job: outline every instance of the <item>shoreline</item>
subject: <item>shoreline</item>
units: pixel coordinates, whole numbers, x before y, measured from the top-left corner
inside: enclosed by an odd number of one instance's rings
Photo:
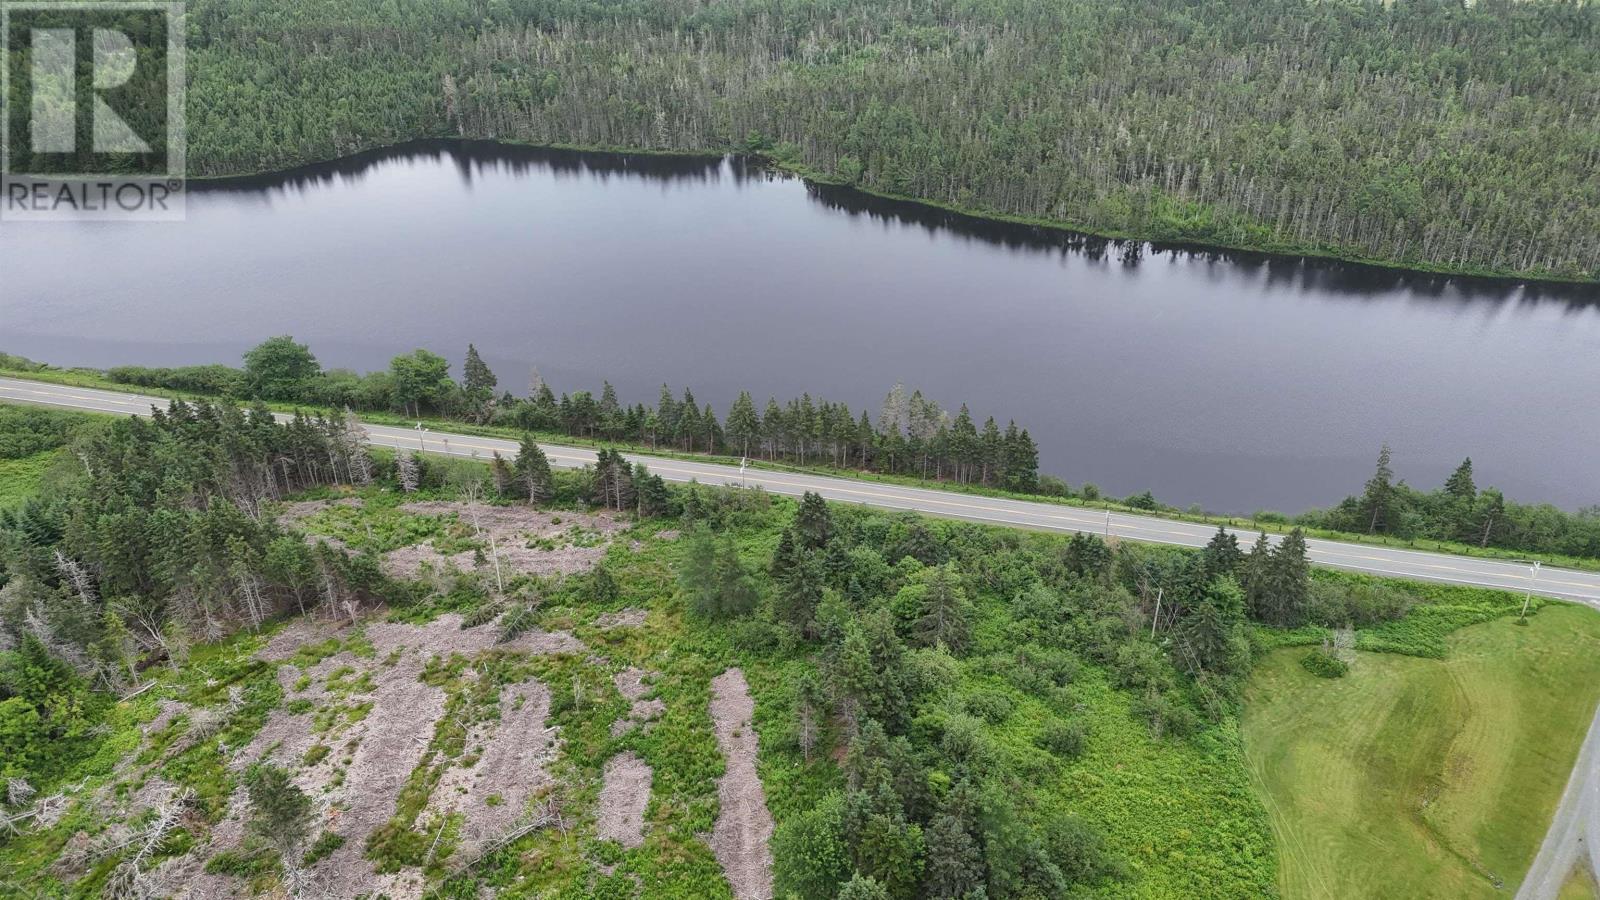
[[[854,185],[772,157],[733,150],[714,152],[611,148],[448,136],[430,136],[371,147],[345,155],[272,170],[186,178],[188,184],[199,193],[279,187],[356,172],[380,162],[420,152],[459,148],[502,151],[559,153],[610,161],[625,168],[631,158],[706,163],[732,158],[744,160],[760,167],[800,179],[808,186],[850,193],[861,199],[916,208],[924,218],[934,214],[953,217],[974,228],[1004,227],[1027,230],[1073,244],[1104,242],[1119,246],[1129,243],[1147,245],[1154,256],[1162,253],[1221,254],[1245,264],[1341,265],[1365,270],[1372,273],[1444,283],[1475,283],[1502,291],[1515,288],[1566,295],[1580,302],[1600,304],[1600,281],[1554,275],[1530,275],[1444,267],[1364,257],[1335,251],[1286,245],[1268,247],[1143,236],[1121,231],[1089,229],[1069,222],[969,209],[940,201],[882,192]]]

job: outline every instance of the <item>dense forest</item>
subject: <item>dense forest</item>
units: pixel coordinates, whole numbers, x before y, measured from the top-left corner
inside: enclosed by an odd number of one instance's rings
[[[1434,268],[1595,279],[1600,269],[1600,8],[1584,2],[1310,0],[1163,0],[1135,5],[1017,0],[986,3],[885,3],[862,0],[601,2],[597,0],[453,0],[378,5],[354,0],[197,0],[189,5],[189,160],[194,175],[217,175],[275,169],[411,138],[449,135],[607,148],[759,153],[827,179],[962,208],[1146,238],[1337,254]]]
[[[777,813],[771,868],[781,896],[897,898],[1262,895],[1275,870],[1269,830],[1241,762],[1236,726],[1241,687],[1255,655],[1275,645],[1312,643],[1305,665],[1336,677],[1350,645],[1437,657],[1449,630],[1515,610],[1517,598],[1467,589],[1413,586],[1310,571],[1300,534],[1245,550],[1223,533],[1201,552],[1007,531],[729,489],[670,486],[608,452],[588,471],[551,474],[534,445],[501,466],[365,454],[344,422],[303,417],[277,425],[260,409],[177,402],[156,417],[74,425],[69,473],[0,519],[0,773],[10,779],[0,857],[16,876],[112,894],[159,885],[190,851],[210,855],[203,872],[257,892],[281,883],[293,894],[329,875],[326,858],[420,872],[455,897],[524,880],[575,896],[626,896],[630,871],[689,897],[722,890],[702,838],[715,798],[704,680],[734,659],[747,668],[756,693],[764,780]],[[515,831],[476,862],[448,860],[458,843],[419,818],[438,779],[470,745],[465,735],[520,664],[573,695],[548,707],[566,739],[559,773],[598,779],[598,759],[627,746],[652,759],[661,796],[654,841],[626,854],[592,836],[583,793],[558,789],[533,827]],[[384,707],[371,679],[418,678],[451,697],[393,818],[338,853],[360,810],[313,821],[310,810],[327,801],[298,787],[323,770],[328,748],[318,743],[280,769],[249,758],[264,722],[308,715],[328,741]],[[627,604],[648,604],[658,625],[630,638],[583,626],[579,636],[668,671],[657,685],[671,715],[655,732],[608,732],[606,659],[586,650],[531,664],[508,650],[516,637]],[[580,519],[596,508],[634,524],[590,572],[561,578],[521,572],[511,548],[482,537],[487,510],[523,510],[530,501]],[[372,645],[406,623],[420,627],[447,612],[460,618],[444,635],[494,622],[508,651],[401,663]],[[306,637],[287,670],[250,653],[207,649],[300,615]],[[467,568],[397,578],[384,556],[422,538],[466,548]],[[109,790],[124,772],[121,758],[172,793],[141,815],[143,789]],[[188,713],[141,728],[158,704],[133,701],[153,688]],[[328,669],[326,711],[302,697],[272,712]],[[310,493],[310,517],[284,521],[277,503]],[[245,836],[225,837],[224,818],[247,816]],[[344,648],[353,666],[317,666]],[[597,894],[619,861],[625,877]],[[419,510],[457,509],[445,520]]]

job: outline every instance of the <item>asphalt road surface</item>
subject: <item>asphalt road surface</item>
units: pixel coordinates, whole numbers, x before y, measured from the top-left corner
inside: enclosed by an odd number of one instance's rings
[[[752,467],[741,473],[738,466],[625,453],[629,461],[641,463],[668,481],[759,487],[776,494],[797,496],[809,490],[833,501],[904,510],[983,523],[1061,532],[1088,532],[1127,539],[1194,547],[1203,546],[1217,530],[1212,526],[1147,516],[885,484],[866,480],[771,471]],[[1308,543],[1309,558],[1317,564],[1356,572],[1526,592],[1600,607],[1600,574],[1543,566],[1535,577],[1531,565],[1312,538]],[[164,398],[51,384],[20,379],[0,378],[0,402],[16,402],[131,415],[148,414],[152,406],[166,407]],[[515,441],[389,426],[365,425],[372,445],[487,459],[496,451],[512,458],[519,448]],[[594,462],[595,452],[582,448],[542,444],[553,466],[575,468]],[[1252,532],[1239,531],[1239,540],[1246,546],[1256,538]]]

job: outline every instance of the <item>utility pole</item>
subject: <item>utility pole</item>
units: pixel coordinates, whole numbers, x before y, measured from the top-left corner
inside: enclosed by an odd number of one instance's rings
[[[1518,620],[1525,623],[1527,610],[1531,600],[1531,593],[1534,587],[1538,573],[1542,564],[1540,561],[1534,561],[1530,570],[1530,581],[1525,596],[1525,600]]]
[[[1112,514],[1109,505],[1106,510],[1105,535],[1108,540],[1111,536],[1111,516]]]
[[[1151,637],[1154,638],[1156,633],[1156,628],[1159,621],[1162,599],[1164,592],[1164,588],[1158,588],[1158,594],[1155,607],[1155,612],[1152,621]]]

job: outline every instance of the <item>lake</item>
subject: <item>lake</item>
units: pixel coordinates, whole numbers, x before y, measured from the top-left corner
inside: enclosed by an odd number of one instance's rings
[[[1393,446],[1396,473],[1417,486],[1436,487],[1465,455],[1473,457],[1480,485],[1497,484],[1513,497],[1574,508],[1600,502],[1600,293],[1593,288],[1440,277],[1324,261],[1142,245],[1139,260],[1124,260],[1124,247],[1057,231],[999,224],[803,182],[741,161],[581,154],[468,143],[422,142],[280,175],[210,185],[192,194],[184,224],[0,224],[0,349],[61,365],[238,363],[241,352],[269,335],[288,333],[310,344],[324,365],[368,369],[418,345],[460,361],[472,341],[511,391],[523,394],[533,365],[558,393],[615,384],[624,401],[654,402],[663,380],[724,412],[740,388],[782,400],[804,391],[874,411],[896,380],[947,406],[1029,427],[1041,448],[1041,470],[1121,496],[1150,488],[1161,501],[1215,511],[1302,510],[1360,490],[1383,441]]]

